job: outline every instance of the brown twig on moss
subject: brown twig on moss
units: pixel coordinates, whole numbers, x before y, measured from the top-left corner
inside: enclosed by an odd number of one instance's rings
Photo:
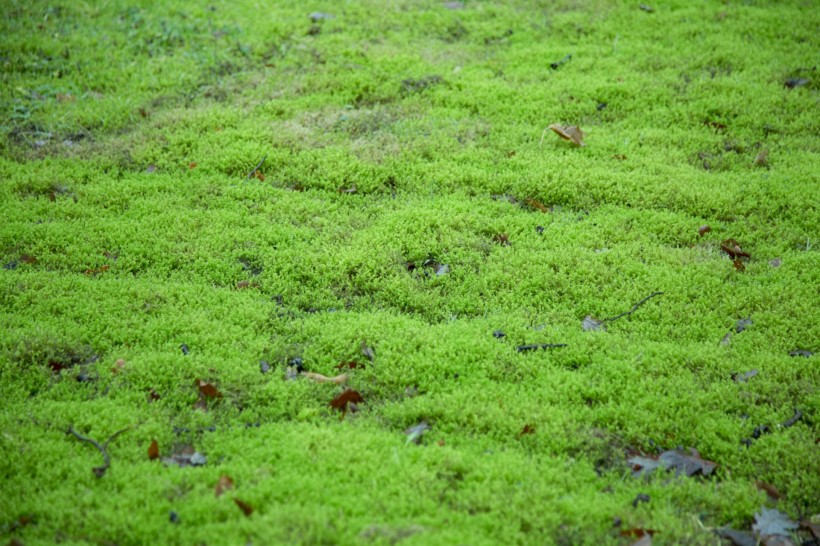
[[[614,317],[602,319],[600,322],[604,323],[607,322],[613,322],[619,319],[632,314],[642,305],[652,298],[659,295],[664,293],[660,291],[656,291],[651,294],[638,302],[634,305],[631,310],[620,314]]]
[[[90,443],[99,450],[102,455],[104,460],[104,464],[98,467],[94,467],[92,470],[96,477],[101,478],[110,466],[110,458],[107,450],[108,444],[121,434],[131,429],[130,426],[118,431],[111,435],[105,443],[101,444],[92,438],[83,436],[74,430],[73,426],[69,426],[67,433],[74,435],[79,441]]]
[[[253,169],[248,174],[245,180],[245,181],[249,181],[254,175],[262,166],[265,162],[267,157],[267,153]]]

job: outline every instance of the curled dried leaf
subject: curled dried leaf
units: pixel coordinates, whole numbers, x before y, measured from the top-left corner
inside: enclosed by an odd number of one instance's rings
[[[583,131],[578,126],[570,125],[565,126],[558,124],[551,124],[548,128],[554,132],[560,137],[580,147],[585,146],[583,139],[584,135]]]
[[[711,232],[712,230],[710,226],[708,225],[704,225],[699,228],[698,232],[701,237],[702,237],[707,233]]]
[[[345,384],[349,377],[345,374],[341,374],[337,376],[331,377],[325,376],[317,373],[309,372],[302,372],[301,375],[307,378],[320,383],[330,382],[339,385]]]

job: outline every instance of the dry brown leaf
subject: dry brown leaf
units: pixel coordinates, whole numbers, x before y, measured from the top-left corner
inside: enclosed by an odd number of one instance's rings
[[[240,500],[241,499],[234,498],[234,501],[236,504],[242,511],[246,516],[250,516],[253,512],[253,508],[248,504]]]
[[[322,383],[327,382],[331,382],[340,385],[344,384],[348,380],[348,376],[345,374],[341,374],[337,376],[332,377],[328,377],[317,373],[309,372],[302,372],[301,375],[305,377],[314,381]]]
[[[229,476],[225,475],[221,475],[215,487],[215,496],[219,497],[226,491],[234,489],[234,482]]]
[[[149,446],[148,451],[148,456],[149,460],[154,460],[159,458],[159,453],[158,442],[154,439]]]
[[[558,124],[551,124],[548,128],[554,132],[560,137],[580,147],[585,146],[583,139],[584,137],[583,131],[577,126],[569,125],[565,126]]]
[[[208,398],[222,398],[222,393],[212,384],[197,378],[196,383],[199,389],[199,392],[204,396]]]
[[[698,231],[700,236],[702,237],[707,233],[712,231],[711,227],[708,225],[704,225],[700,227]]]

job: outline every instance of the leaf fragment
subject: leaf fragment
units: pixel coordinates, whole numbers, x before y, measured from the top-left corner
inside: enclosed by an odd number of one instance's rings
[[[247,503],[237,498],[233,498],[234,502],[238,506],[245,516],[250,516],[254,511],[252,507]]]
[[[606,325],[604,321],[600,321],[589,315],[584,318],[582,322],[582,326],[584,331],[606,331],[607,329]]]
[[[570,125],[551,124],[548,128],[558,135],[561,138],[567,141],[571,142],[577,146],[582,147],[586,145],[583,140],[584,134],[582,130],[578,126]]]
[[[720,537],[731,541],[736,546],[757,546],[758,541],[756,536],[749,532],[743,531],[739,531],[729,528],[718,528],[713,531]]]
[[[711,232],[712,228],[708,225],[703,225],[699,228],[698,232],[701,237],[702,237],[707,233]]]
[[[431,428],[429,424],[422,420],[420,423],[416,425],[405,430],[404,432],[407,436],[406,445],[412,442],[413,443],[419,444],[424,433]]]
[[[232,479],[228,476],[223,474],[220,477],[215,487],[215,495],[218,499],[224,492],[234,489],[234,483]]]
[[[721,244],[721,248],[731,259],[735,260],[741,258],[752,258],[748,252],[743,251],[739,243],[734,239],[725,239]]]
[[[753,325],[753,320],[747,317],[747,318],[740,319],[737,321],[735,329],[737,333],[741,333],[750,326]]]
[[[162,458],[162,462],[167,466],[177,466],[181,468],[188,466],[202,466],[206,464],[207,460],[206,456],[194,450],[193,446],[188,445],[178,446],[175,452],[171,456]]]
[[[771,499],[775,500],[779,500],[782,496],[778,490],[774,485],[762,481],[756,480],[755,483],[756,488],[765,492]]]
[[[195,385],[198,386],[199,393],[203,396],[210,399],[221,398],[223,397],[222,393],[212,384],[207,382],[200,379],[195,379]]]
[[[764,507],[759,513],[755,514],[755,522],[751,529],[763,539],[766,537],[774,535],[781,536],[789,536],[790,531],[798,528],[798,524],[793,521],[785,514],[776,509],[768,509]]]
[[[155,460],[159,458],[159,449],[157,440],[152,440],[147,451],[148,456],[149,460]]]
[[[371,361],[373,364],[375,360],[375,353],[374,349],[367,344],[366,340],[363,339],[360,344],[361,351],[363,355]]]
[[[341,385],[347,382],[348,378],[347,374],[341,374],[337,376],[331,377],[325,376],[321,374],[310,372],[302,372],[301,375],[307,378],[320,383],[330,382],[339,385]]]
[[[677,475],[683,474],[688,477],[700,474],[707,476],[713,472],[717,464],[713,462],[702,459],[699,453],[693,447],[688,452],[683,450],[669,450],[661,454],[657,459],[648,457],[638,456],[632,457],[628,461],[632,466],[633,476],[647,475],[656,469],[660,467],[666,470],[675,469]]]
[[[759,373],[757,369],[753,369],[743,373],[733,374],[732,377],[733,380],[739,383],[747,382],[750,379],[755,376]]]
[[[535,433],[535,428],[533,425],[529,424],[525,424],[521,431],[519,433],[519,437],[522,436]]]
[[[364,402],[364,400],[360,393],[351,389],[347,389],[336,397],[330,402],[330,406],[334,409],[342,411],[343,415],[347,410],[349,405],[354,404],[359,404]]]

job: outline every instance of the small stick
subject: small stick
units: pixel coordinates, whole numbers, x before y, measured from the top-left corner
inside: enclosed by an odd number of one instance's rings
[[[541,349],[545,350],[549,348],[565,347],[569,344],[561,343],[553,343],[551,344],[540,344],[522,345],[517,347],[517,351],[520,352],[531,351]]]
[[[660,291],[656,291],[658,292],[654,292],[637,303],[633,306],[631,310],[623,313],[614,317],[602,319],[600,322],[613,322],[625,316],[631,315],[633,313],[642,305],[652,298],[659,295],[664,293]]]
[[[73,426],[69,426],[67,433],[73,434],[79,441],[90,443],[100,451],[104,460],[104,464],[99,467],[94,467],[92,470],[95,475],[99,478],[103,477],[105,473],[110,466],[110,458],[107,452],[107,448],[108,444],[121,434],[131,429],[131,426],[116,432],[108,438],[108,440],[102,445],[92,438],[83,436],[73,429]]]
[[[252,171],[250,171],[245,180],[245,181],[249,181],[253,176],[262,166],[266,160],[267,156],[267,153],[259,162],[254,168]]]

